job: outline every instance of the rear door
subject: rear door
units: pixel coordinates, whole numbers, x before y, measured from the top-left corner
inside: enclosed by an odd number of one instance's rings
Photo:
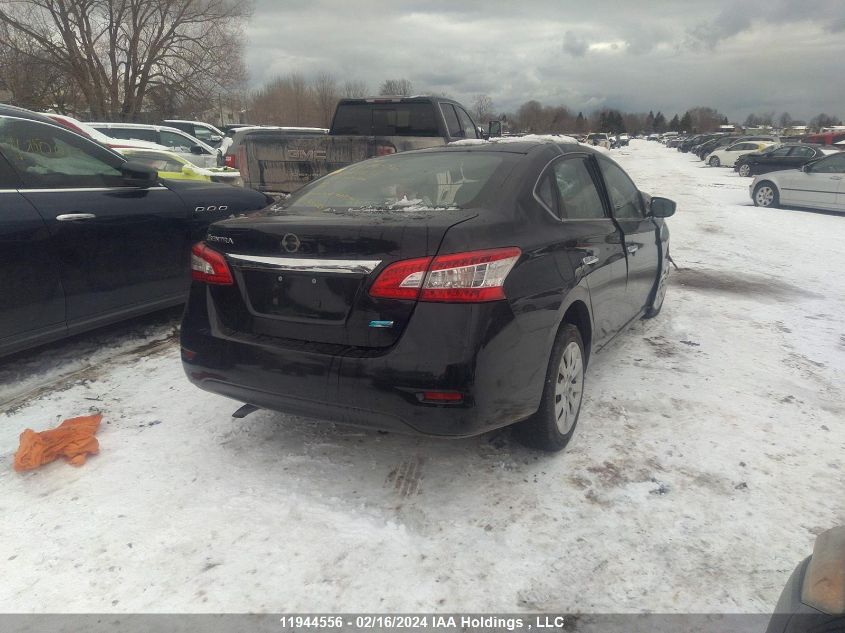
[[[547,210],[561,220],[560,231],[561,255],[565,260],[560,267],[569,267],[574,274],[576,284],[585,279],[590,292],[596,344],[601,345],[616,333],[628,319],[626,312],[626,268],[622,233],[607,213],[599,191],[599,177],[592,159],[586,154],[568,154],[555,161],[540,180],[536,194]],[[569,270],[561,270],[565,277],[569,277]]]
[[[756,162],[764,168],[758,172],[761,173],[782,169],[786,169],[795,166],[795,159],[789,159],[793,148],[789,147],[783,147],[778,149],[768,152],[756,158]]]
[[[627,263],[627,318],[630,319],[638,315],[646,305],[658,275],[659,263],[659,256],[656,225],[646,214],[641,194],[629,176],[614,162],[603,156],[597,156],[610,202],[612,214],[622,231]]]
[[[829,209],[836,209],[845,170],[845,154],[836,154],[823,159],[808,166],[808,171],[796,171],[782,177],[782,187],[785,199],[799,206],[817,207]]]
[[[59,265],[55,258],[49,232],[45,223],[36,210],[18,190],[20,180],[3,155],[17,150],[4,133],[4,119],[0,117],[0,199],[0,350],[40,333],[64,329],[65,311],[64,296],[59,276]]]
[[[178,196],[162,186],[141,189],[124,186],[121,170],[123,159],[98,145],[60,127],[23,119],[4,119],[0,133],[15,149],[6,155],[21,179],[20,193],[40,214],[46,223],[58,262],[66,298],[66,316],[69,326],[80,325],[103,316],[159,304],[172,304],[183,298],[189,283],[189,217],[187,208]]]

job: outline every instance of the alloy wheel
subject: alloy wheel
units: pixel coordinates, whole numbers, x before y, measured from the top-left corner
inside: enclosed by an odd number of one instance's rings
[[[773,205],[774,199],[774,191],[771,186],[764,185],[757,188],[755,195],[755,203],[761,207],[769,207]]]
[[[744,164],[740,166],[739,171],[739,175],[744,177],[748,177],[750,174],[750,167],[748,164]]]
[[[578,415],[583,394],[583,388],[584,368],[582,354],[580,347],[575,341],[570,341],[564,350],[562,356],[556,379],[555,394],[555,413],[557,426],[560,433],[566,435],[571,431]]]

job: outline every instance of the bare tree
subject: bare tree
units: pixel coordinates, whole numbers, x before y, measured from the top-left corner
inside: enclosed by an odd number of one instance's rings
[[[320,73],[315,79],[313,85],[314,97],[320,118],[320,126],[329,128],[339,96],[337,81],[334,76],[328,73]]]
[[[368,90],[366,85],[363,81],[356,79],[351,79],[344,82],[342,89],[342,95],[346,98],[363,98],[368,96]]]
[[[146,97],[157,89],[179,94],[180,100],[201,102],[217,92],[242,81],[245,75],[241,47],[241,24],[251,12],[251,4],[233,0],[0,0],[0,21],[17,37],[13,42],[25,39],[41,58],[47,60],[77,85],[92,118],[134,119],[141,112]],[[31,56],[34,50],[15,47],[18,53]]]
[[[489,95],[484,94],[480,94],[473,97],[472,112],[475,118],[475,122],[478,124],[485,124],[494,118],[493,106],[493,102]]]
[[[383,82],[379,90],[379,95],[404,96],[411,96],[413,92],[413,86],[411,81],[407,79],[388,79]]]

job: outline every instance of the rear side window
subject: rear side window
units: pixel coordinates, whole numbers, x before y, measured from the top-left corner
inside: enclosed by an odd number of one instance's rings
[[[479,138],[474,124],[469,116],[462,108],[455,106],[455,110],[458,116],[463,132],[463,138]]]
[[[339,104],[336,113],[333,126],[333,133],[341,135],[435,137],[440,135],[434,113],[433,104],[426,103],[370,104],[366,103],[358,104]]]
[[[463,138],[463,133],[455,110],[452,104],[445,103],[441,103],[440,106],[442,112],[445,120],[448,133],[451,138]]]
[[[793,147],[790,153],[790,156],[805,157],[815,157],[815,151],[813,148],[803,147]]]
[[[644,217],[641,197],[637,188],[624,171],[614,163],[607,159],[599,156],[599,163],[612,206],[614,217],[621,219],[639,219]]]
[[[158,143],[158,135],[155,130],[145,129],[123,128],[107,128],[99,127],[98,129],[109,137],[131,140],[143,140]]]
[[[122,186],[123,179],[120,169],[123,163],[121,159],[102,147],[64,129],[34,121],[17,119],[0,119],[0,150],[19,175],[25,188],[73,188]]]
[[[504,165],[505,157],[499,154],[476,152],[438,152],[413,155],[399,155],[372,159],[343,168],[307,186],[291,197],[285,207],[295,207],[299,213],[303,209],[327,210],[341,213],[353,209],[378,216],[425,212],[468,207],[480,196],[488,182],[500,182],[504,175],[492,180],[493,175]]]
[[[557,189],[560,214],[563,219],[600,219],[605,218],[604,208],[594,180],[587,165],[585,157],[577,156],[557,161],[553,166],[552,172]]]

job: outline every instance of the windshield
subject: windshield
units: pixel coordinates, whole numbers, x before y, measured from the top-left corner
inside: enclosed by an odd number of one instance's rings
[[[433,153],[400,155],[373,159],[341,169],[305,188],[293,196],[285,206],[317,209],[340,208],[344,209],[361,208],[384,210],[453,209],[470,206],[505,159],[499,154],[476,152],[437,152]]]

